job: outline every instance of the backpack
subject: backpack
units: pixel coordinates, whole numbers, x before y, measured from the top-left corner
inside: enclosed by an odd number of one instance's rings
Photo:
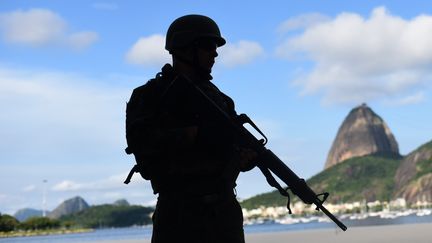
[[[145,84],[134,89],[129,101],[126,106],[126,125],[125,123],[127,147],[124,151],[128,154],[134,154],[136,163],[129,173],[124,183],[128,185],[134,173],[140,173],[145,180],[149,180],[152,178],[151,161],[151,156],[145,156],[138,151],[142,145],[140,139],[140,126],[145,125],[146,124],[142,124],[145,114],[143,114],[144,106],[151,107],[156,109],[156,103],[158,99],[158,91],[156,83],[161,76],[160,72],[155,78],[150,80]]]

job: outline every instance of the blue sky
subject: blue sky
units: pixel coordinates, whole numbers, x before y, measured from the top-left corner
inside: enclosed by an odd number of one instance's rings
[[[196,13],[210,16],[219,24],[222,34],[227,40],[227,45],[218,49],[219,55],[213,74],[216,85],[235,100],[238,113],[247,113],[262,129],[270,139],[268,146],[301,177],[308,178],[322,171],[331,144],[342,121],[352,108],[365,102],[385,120],[397,139],[402,154],[406,154],[432,139],[431,131],[432,47],[432,4],[427,1],[343,1],[266,1],[259,3],[248,1],[22,1],[2,0],[0,4],[0,198],[0,213],[13,213],[20,208],[29,207],[41,209],[43,187],[47,189],[47,209],[51,210],[62,201],[79,194],[91,204],[109,203],[123,197],[135,204],[153,204],[155,199],[149,184],[136,176],[128,187],[121,183],[134,162],[132,157],[125,154],[124,121],[125,104],[132,90],[154,76],[169,58],[163,47],[166,29],[174,19],[185,14]],[[257,170],[240,175],[237,191],[240,199],[271,190]]]

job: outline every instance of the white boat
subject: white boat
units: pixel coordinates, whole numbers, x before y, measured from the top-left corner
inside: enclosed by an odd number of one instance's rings
[[[432,210],[428,209],[420,209],[422,210],[418,210],[416,214],[416,215],[421,217],[422,216],[427,216],[432,214]]]

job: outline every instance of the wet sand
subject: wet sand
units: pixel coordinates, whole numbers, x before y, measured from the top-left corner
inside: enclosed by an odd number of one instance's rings
[[[345,233],[340,230],[332,229],[306,230],[302,231],[286,232],[256,233],[246,235],[246,243],[285,243],[283,242],[320,243],[432,243],[432,224],[428,223],[423,224],[395,225],[387,226],[351,227]],[[150,243],[150,240],[120,240],[118,241],[101,241],[98,243]]]

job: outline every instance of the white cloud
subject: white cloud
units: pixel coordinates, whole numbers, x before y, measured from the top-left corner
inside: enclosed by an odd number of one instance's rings
[[[125,173],[114,175],[109,177],[105,179],[94,181],[80,183],[69,180],[65,180],[58,183],[51,188],[54,191],[62,192],[79,191],[81,192],[86,191],[92,191],[111,190],[125,187],[123,182],[128,174],[129,173]],[[119,193],[117,192],[105,192],[106,195],[114,193]]]
[[[82,189],[83,185],[72,181],[66,180],[63,181],[53,186],[52,189],[54,191],[76,191]]]
[[[26,11],[22,10],[0,13],[0,33],[5,41],[9,43],[25,45],[35,47],[53,45],[63,45],[81,48],[88,46],[98,39],[97,33],[88,31],[75,33],[69,33],[66,21],[59,14],[47,9],[31,9]]]
[[[260,44],[256,42],[242,40],[237,43],[228,43],[224,46],[217,50],[220,55],[218,62],[223,65],[232,67],[239,65],[243,65],[251,62],[258,57],[264,54],[264,51]]]
[[[0,21],[4,37],[8,42],[35,45],[42,45],[46,43],[59,40],[63,34],[66,28],[66,22],[58,15],[51,11],[43,9],[32,9],[28,11],[19,10],[12,12],[0,14]]]
[[[406,105],[417,104],[422,102],[426,100],[425,93],[421,91],[418,92],[404,97],[403,97],[398,100],[394,101],[390,101],[391,104],[402,105]]]
[[[278,28],[278,32],[287,32],[303,28],[310,28],[318,24],[322,24],[322,23],[330,20],[331,19],[327,16],[319,13],[310,13],[291,18],[283,22]]]
[[[86,47],[91,45],[92,43],[96,42],[99,38],[97,33],[88,31],[84,31],[84,32],[73,33],[67,37],[67,43],[72,47],[78,49],[82,49]]]
[[[171,58],[168,52],[164,49],[165,41],[165,37],[156,33],[155,35],[140,38],[129,50],[126,55],[126,59],[129,63],[144,66],[160,66],[171,61]],[[218,50],[219,56],[217,62],[223,65],[231,67],[239,65],[243,65],[251,62],[264,53],[263,48],[258,43],[250,41],[239,41],[238,43],[232,44],[229,43],[219,49]]]
[[[161,35],[156,34],[148,37],[143,37],[138,40],[129,50],[126,55],[126,59],[129,63],[138,65],[147,66],[160,66],[166,63],[170,62],[171,59],[169,53],[164,49],[165,41],[165,37]]]
[[[432,16],[426,15],[421,15],[409,20],[391,15],[384,7],[374,8],[370,17],[366,18],[354,13],[343,13],[331,20],[316,24],[306,28],[301,34],[287,38],[276,50],[277,55],[286,58],[293,58],[302,56],[315,62],[314,68],[309,72],[298,78],[294,83],[302,87],[302,94],[312,94],[321,93],[323,97],[323,102],[328,104],[337,103],[356,103],[387,99],[397,100],[414,95],[420,90],[428,86],[431,81],[432,73],[428,68],[432,63],[432,23]],[[416,98],[418,102],[424,98]]]

